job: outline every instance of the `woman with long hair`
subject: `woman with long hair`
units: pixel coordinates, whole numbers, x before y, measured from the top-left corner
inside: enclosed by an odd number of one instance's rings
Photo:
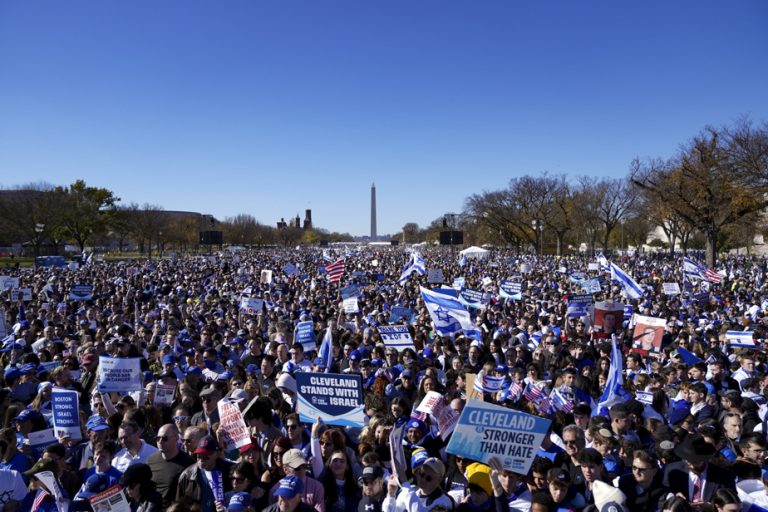
[[[229,503],[231,498],[235,493],[244,492],[249,494],[254,504],[252,507],[256,510],[260,510],[264,508],[268,505],[268,498],[266,490],[258,479],[255,466],[249,462],[245,461],[238,462],[231,468],[228,476],[232,485],[232,491],[225,493],[225,503]]]
[[[267,488],[271,488],[278,481],[285,476],[282,466],[282,455],[293,447],[289,438],[285,437],[279,437],[272,445],[272,449],[269,456],[268,468],[261,474],[261,482],[263,482]]]
[[[322,483],[325,490],[325,512],[356,512],[361,496],[360,489],[354,476],[351,463],[346,450],[333,450],[326,462],[318,480]]]

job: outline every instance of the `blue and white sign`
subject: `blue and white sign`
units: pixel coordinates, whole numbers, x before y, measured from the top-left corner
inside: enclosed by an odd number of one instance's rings
[[[346,299],[355,297],[355,298],[360,296],[360,289],[358,285],[354,284],[350,284],[340,290],[341,295],[342,299]]]
[[[570,318],[579,318],[590,314],[590,309],[593,303],[593,299],[591,294],[580,294],[576,295],[568,295],[567,316]]]
[[[470,399],[462,412],[446,450],[450,453],[486,464],[492,459],[498,460],[504,469],[520,474],[527,474],[537,451],[550,425],[551,420],[476,400]]]
[[[413,317],[417,315],[417,310],[401,307],[392,307],[390,313],[389,323],[396,323],[404,319],[409,322]]]
[[[54,388],[51,396],[52,418],[54,433],[57,439],[68,436],[74,440],[79,440],[82,438],[80,426],[79,405],[79,393],[73,390]]]
[[[311,424],[320,418],[327,424],[354,427],[363,427],[365,420],[362,380],[360,375],[348,374],[325,374],[305,372],[299,372],[295,375],[297,388],[297,409],[300,415],[300,421]]]
[[[240,304],[240,309],[244,314],[251,315],[259,315],[263,312],[264,300],[257,298],[245,297],[241,297]]]
[[[599,279],[595,278],[581,282],[581,286],[584,292],[592,294],[599,293],[601,292],[601,288]]]
[[[294,264],[290,263],[288,263],[283,266],[283,272],[288,276],[292,276],[298,272],[298,268]]]
[[[484,295],[482,291],[465,288],[460,291],[459,296],[459,300],[463,305],[467,307],[471,307],[477,309],[481,309],[484,304]]]
[[[317,349],[314,330],[314,325],[312,321],[302,321],[297,324],[294,336],[295,341],[301,344],[305,352],[313,351]]]
[[[625,319],[629,319],[633,316],[634,312],[634,307],[631,305],[625,305],[624,308],[623,318]]]
[[[357,297],[352,297],[343,299],[342,303],[345,314],[356,314],[360,311],[358,299]]]
[[[499,296],[500,298],[516,300],[522,300],[522,283],[505,280],[501,280],[499,287]]]
[[[403,325],[396,326],[379,326],[378,331],[386,348],[395,348],[400,352],[408,348],[415,349],[412,339],[407,327]]]
[[[140,358],[116,358],[100,356],[98,368],[98,390],[101,392],[119,392],[142,391],[142,375],[140,369]]]
[[[726,331],[726,338],[731,348],[756,348],[756,343],[753,337],[753,331]]]
[[[92,300],[93,296],[93,286],[85,284],[75,284],[70,289],[69,299],[73,301],[85,301]]]

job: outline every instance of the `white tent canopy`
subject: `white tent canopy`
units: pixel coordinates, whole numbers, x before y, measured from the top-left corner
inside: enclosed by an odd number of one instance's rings
[[[483,259],[489,255],[489,251],[480,247],[472,246],[460,251],[459,255],[463,255],[469,259]]]

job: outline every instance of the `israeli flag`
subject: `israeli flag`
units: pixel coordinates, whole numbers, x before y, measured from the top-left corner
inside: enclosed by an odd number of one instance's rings
[[[610,262],[611,280],[619,283],[622,287],[626,296],[631,299],[640,299],[643,295],[643,291],[640,285],[627,274],[614,264]]]
[[[685,257],[683,261],[683,271],[684,277],[693,280],[706,280],[704,273],[706,269],[699,265],[695,262],[689,258]]]
[[[612,338],[612,347],[608,379],[604,391],[599,400],[597,406],[593,409],[592,416],[607,416],[609,408],[614,405],[625,401],[629,398],[629,394],[623,389],[623,369],[622,354],[617,344],[615,334]]]
[[[458,263],[460,267],[464,267],[466,264],[466,255],[464,254],[460,254],[459,258]]]
[[[504,386],[507,377],[501,376],[500,377],[494,376],[482,375],[482,378],[475,378],[474,389],[480,392],[495,393],[501,390]]]
[[[598,252],[597,254],[596,252],[596,258],[601,272],[606,272],[610,271],[611,267],[611,265],[607,259],[603,254],[602,252]]]
[[[411,254],[411,258],[404,268],[398,281],[401,286],[408,278],[413,272],[415,272],[422,275],[426,274],[426,269],[424,260],[418,252],[414,252]]]
[[[726,331],[726,338],[731,348],[756,348],[756,344],[753,335],[753,331]]]
[[[319,351],[318,357],[324,361],[325,367],[325,374],[330,372],[333,359],[332,338],[332,334],[330,326],[326,330]]]
[[[437,331],[442,335],[447,336],[453,335],[462,330],[468,337],[476,339],[482,339],[482,335],[480,331],[472,322],[469,313],[461,304],[458,299],[444,294],[437,293],[424,287],[420,287],[421,295],[424,302]]]
[[[326,249],[327,250],[323,250],[322,255],[323,259],[326,261],[333,262],[334,260],[330,253],[330,250]]]

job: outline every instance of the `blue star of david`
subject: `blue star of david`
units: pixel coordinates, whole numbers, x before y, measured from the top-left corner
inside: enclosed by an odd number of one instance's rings
[[[439,320],[446,323],[450,322],[451,318],[450,313],[449,315],[448,310],[443,309],[442,306],[438,306],[438,307],[434,312],[438,319]]]

